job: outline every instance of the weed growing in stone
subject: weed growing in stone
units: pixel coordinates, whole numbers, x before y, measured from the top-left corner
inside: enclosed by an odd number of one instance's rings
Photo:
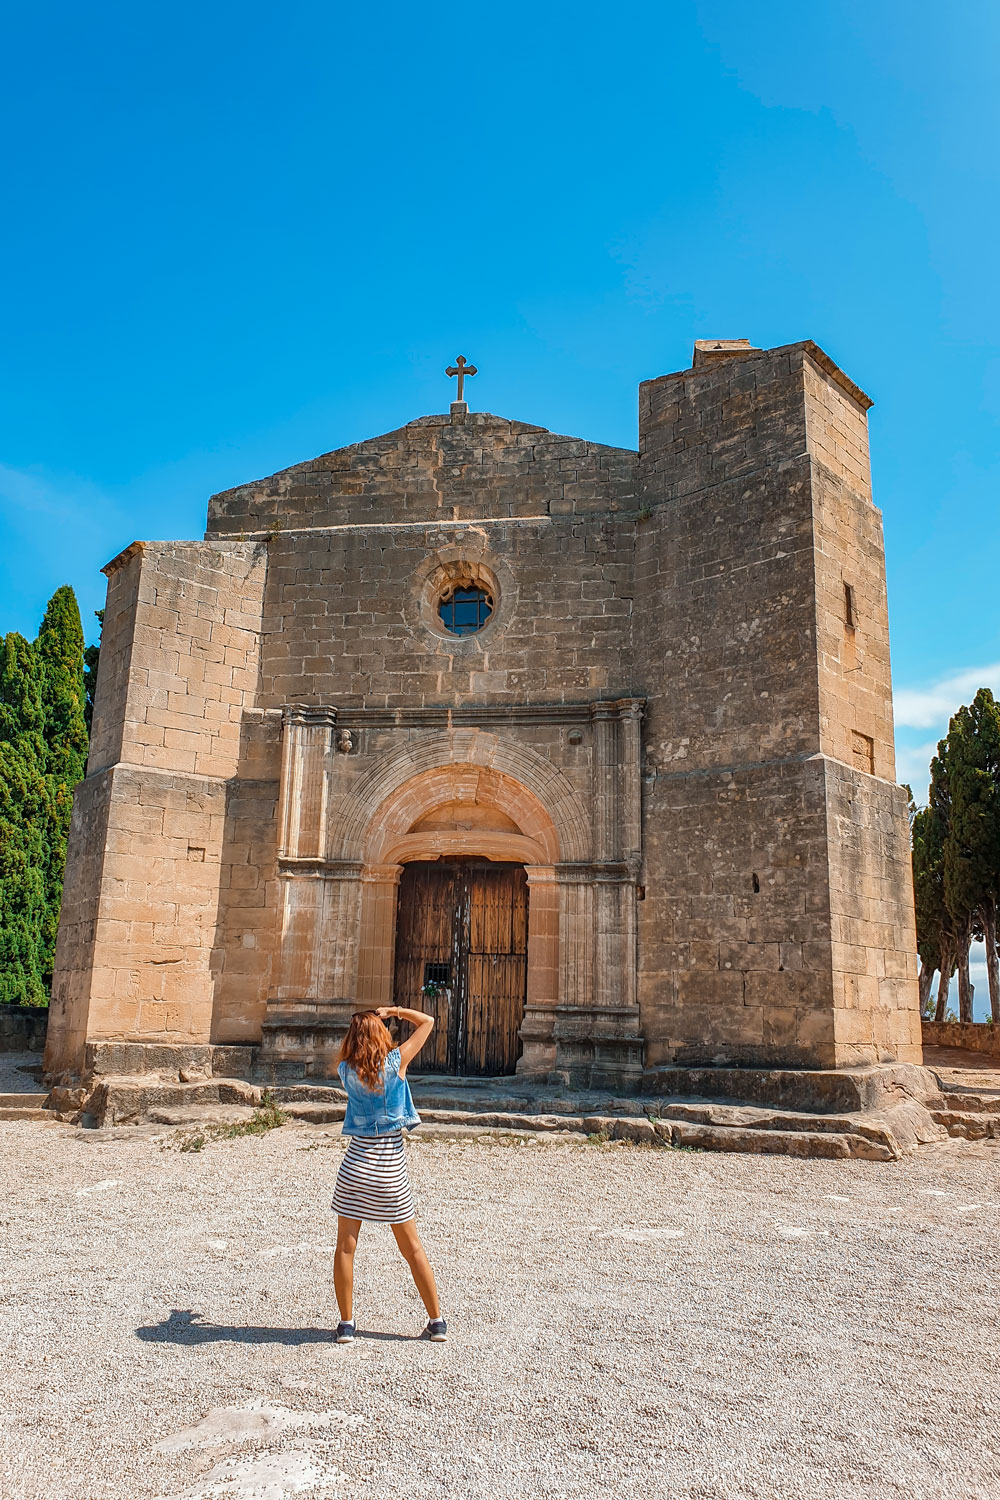
[[[211,1126],[184,1137],[179,1148],[181,1152],[200,1152],[208,1141],[222,1140],[264,1134],[287,1123],[289,1117],[283,1112],[271,1091],[265,1091],[262,1095],[260,1105],[249,1120],[235,1122],[231,1124]]]
[[[233,1138],[241,1136],[263,1134],[288,1122],[288,1117],[281,1109],[272,1091],[264,1091],[261,1098],[261,1105],[256,1109],[250,1120],[219,1128],[220,1138]]]

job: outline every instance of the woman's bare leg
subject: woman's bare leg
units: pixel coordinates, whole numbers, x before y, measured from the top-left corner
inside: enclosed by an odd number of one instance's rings
[[[334,1277],[335,1289],[341,1320],[347,1322],[353,1321],[353,1281],[354,1257],[361,1224],[361,1220],[338,1216],[338,1231],[334,1267]]]
[[[409,1267],[416,1287],[430,1319],[440,1319],[440,1309],[434,1275],[416,1229],[415,1220],[390,1225],[399,1249]]]

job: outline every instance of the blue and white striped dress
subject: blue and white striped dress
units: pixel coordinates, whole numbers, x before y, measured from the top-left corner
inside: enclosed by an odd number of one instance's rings
[[[414,1218],[415,1212],[404,1149],[403,1130],[376,1136],[352,1136],[339,1170],[331,1207],[338,1215],[352,1219],[393,1224],[406,1222]]]

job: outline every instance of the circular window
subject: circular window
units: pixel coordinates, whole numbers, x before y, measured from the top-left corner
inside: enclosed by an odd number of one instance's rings
[[[420,566],[404,604],[410,625],[423,627],[452,653],[482,654],[491,639],[509,623],[517,594],[516,581],[504,561],[470,553],[469,538],[464,532],[456,536],[448,536]]]
[[[450,586],[439,598],[438,614],[446,630],[453,635],[468,635],[480,631],[494,613],[494,597],[483,588],[467,581]]]

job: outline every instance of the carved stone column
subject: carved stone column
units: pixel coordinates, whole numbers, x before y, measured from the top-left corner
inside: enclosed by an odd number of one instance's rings
[[[561,865],[556,867],[559,889],[559,1002],[561,1008],[568,1006],[593,1006],[594,912],[594,895],[592,866]]]
[[[394,955],[398,887],[402,869],[398,864],[366,866],[361,876],[362,889],[359,955],[358,959],[357,1000],[359,1008],[372,1008],[393,1003]]]
[[[330,862],[325,858],[329,767],[336,721],[335,710],[291,708],[285,710],[279,807],[279,878],[281,885],[281,921],[275,989],[266,1006],[259,1064],[266,1079],[301,1073],[330,1076],[349,1015],[356,969],[361,864],[349,861]]]
[[[527,865],[528,905],[527,993],[525,1013],[520,1032],[523,1050],[517,1065],[517,1073],[547,1073],[555,1066],[556,1050],[552,1035],[559,994],[559,960],[560,890],[555,867]]]
[[[280,794],[279,801],[279,857],[286,859],[317,859],[325,854],[325,842],[328,760],[331,751],[336,722],[335,710],[289,708],[284,711]]]
[[[592,862],[558,866],[562,895],[561,921],[560,998],[552,1034],[556,1049],[556,1072],[572,1083],[628,1089],[641,1075],[643,1050],[637,1001],[636,888],[641,856],[640,700],[624,699],[591,704],[590,715],[594,730],[593,777],[594,837]]]

